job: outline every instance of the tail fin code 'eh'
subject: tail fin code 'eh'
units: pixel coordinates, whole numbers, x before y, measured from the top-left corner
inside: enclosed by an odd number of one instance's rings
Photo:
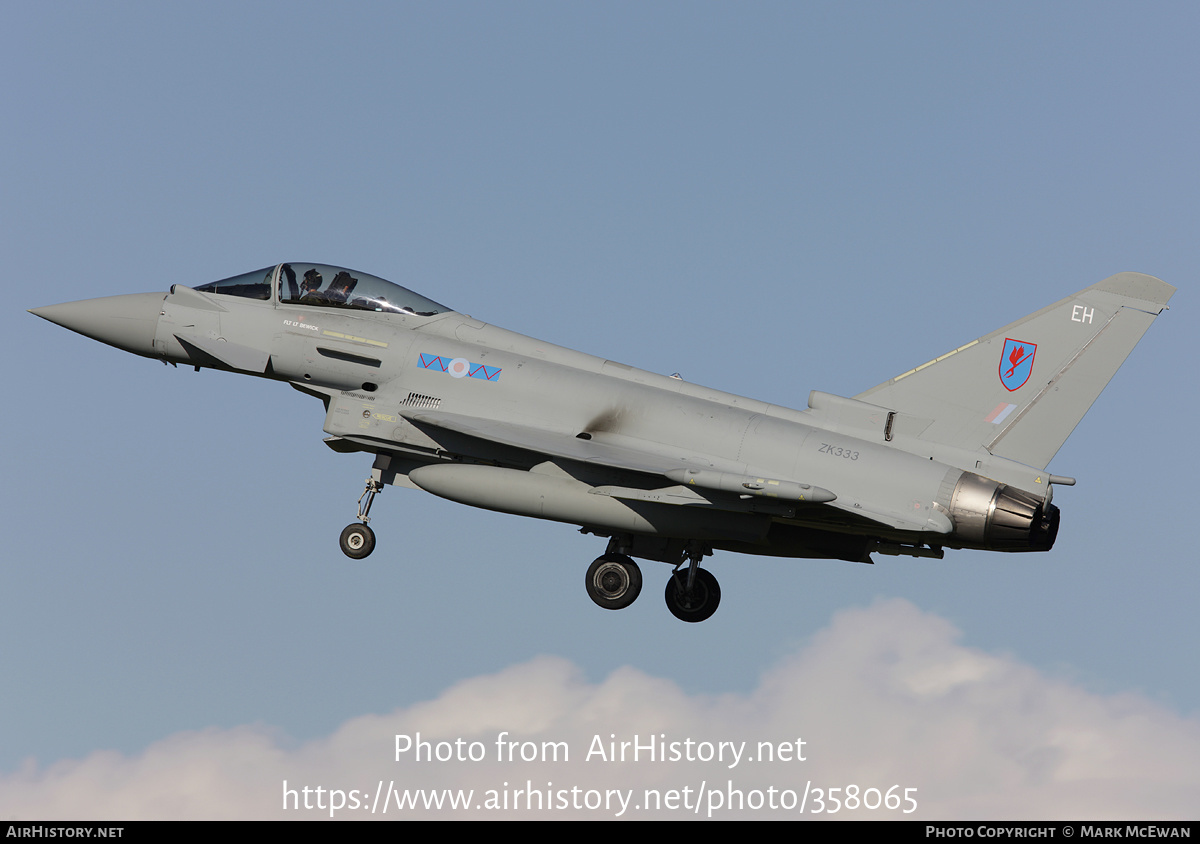
[[[856,399],[930,421],[919,438],[971,450],[985,448],[993,454],[1030,466],[1045,468],[1159,313],[1166,307],[1176,288],[1152,276],[1136,273],[1120,273],[856,396]]]

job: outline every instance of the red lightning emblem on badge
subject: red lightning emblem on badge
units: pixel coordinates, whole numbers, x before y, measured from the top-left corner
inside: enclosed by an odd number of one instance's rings
[[[1024,346],[1016,346],[1009,355],[1009,361],[1012,365],[1005,375],[1004,378],[1013,378],[1016,368],[1033,354],[1023,356]]]

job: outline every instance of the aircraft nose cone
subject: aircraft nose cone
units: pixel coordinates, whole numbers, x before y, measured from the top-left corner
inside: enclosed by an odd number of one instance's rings
[[[98,298],[30,309],[30,313],[93,339],[139,355],[153,356],[153,343],[164,297],[163,293],[142,293]]]

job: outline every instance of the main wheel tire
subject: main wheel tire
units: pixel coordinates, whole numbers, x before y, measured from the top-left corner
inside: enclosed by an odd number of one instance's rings
[[[624,555],[612,554],[599,557],[589,566],[586,576],[586,586],[589,597],[600,607],[611,610],[623,609],[633,603],[640,593],[642,585],[642,576],[639,568],[633,559]]]
[[[687,595],[683,587],[686,583],[687,571],[681,571],[674,574],[669,578],[666,588],[665,597],[668,608],[675,617],[689,623],[701,622],[711,617],[720,604],[720,589],[717,579],[705,569],[697,568],[692,593]]]
[[[355,523],[346,527],[341,533],[339,540],[340,547],[344,554],[353,559],[362,559],[370,555],[374,549],[376,542],[375,534],[367,524]]]

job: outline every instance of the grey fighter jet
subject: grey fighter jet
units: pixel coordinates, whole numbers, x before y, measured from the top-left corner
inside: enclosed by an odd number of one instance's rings
[[[1050,550],[1060,526],[1052,489],[1076,481],[1046,472],[1048,463],[1176,290],[1156,277],[1123,272],[850,398],[813,390],[804,411],[775,406],[542,342],[474,319],[381,278],[330,265],[286,263],[191,288],[176,283],[168,292],[114,296],[33,309],[35,315],[123,350],[169,363],[213,368],[282,381],[324,402],[326,445],[340,453],[364,452],[375,459],[353,523],[342,532],[339,545],[349,558],[365,558],[377,544],[368,520],[373,500],[387,483],[420,489],[458,503],[581,526],[583,532],[607,539],[607,549],[586,570],[586,592],[599,607],[619,610],[636,600],[643,582],[635,557],[675,566],[666,583],[666,603],[676,618],[695,623],[711,616],[721,599],[717,579],[698,564],[714,551],[872,563],[872,553],[941,558],[948,547],[1020,552]]]

